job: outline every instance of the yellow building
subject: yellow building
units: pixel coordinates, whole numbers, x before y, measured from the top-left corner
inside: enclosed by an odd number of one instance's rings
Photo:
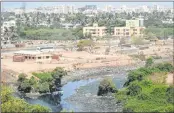
[[[142,27],[115,27],[114,30],[114,35],[113,36],[117,38],[127,37],[128,38],[132,36],[143,36],[143,30],[146,28]]]
[[[83,35],[90,34],[91,34],[92,37],[101,37],[106,35],[106,27],[102,26],[103,27],[99,27],[98,24],[93,24],[93,26],[89,27],[83,27]]]
[[[117,38],[128,37],[126,38],[133,36],[143,36],[143,32],[145,28],[146,27],[142,27],[144,26],[144,22],[143,22],[144,20],[140,18],[141,19],[130,20],[126,20],[126,26],[124,27],[114,27],[114,32],[113,36]],[[107,28],[103,26],[104,27],[99,27],[98,24],[93,24],[93,26],[89,27],[85,27],[84,26],[83,31],[84,36],[85,34],[89,34],[89,32],[92,36],[93,37],[102,37],[106,35]]]

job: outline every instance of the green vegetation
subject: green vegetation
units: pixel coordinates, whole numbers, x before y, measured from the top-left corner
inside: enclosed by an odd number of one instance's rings
[[[145,34],[147,35],[148,39],[151,39],[157,37],[162,37],[166,38],[166,37],[174,35],[173,34],[173,28],[163,28],[153,27],[149,27],[145,29]]]
[[[116,93],[117,91],[117,90],[114,84],[111,79],[107,78],[106,78],[101,81],[99,86],[97,95],[100,96],[107,95],[105,94],[112,93]]]
[[[28,79],[22,74],[21,73],[18,79],[19,85],[18,90],[26,93],[35,92],[43,93],[52,92],[56,90],[56,87],[60,87],[61,85],[61,78],[67,74],[67,72],[62,68],[58,67],[56,68],[51,72],[35,73],[33,73],[34,76],[29,79]]]
[[[152,59],[151,57],[147,59],[146,62],[145,66],[148,67],[152,66],[153,62],[153,57]]]
[[[61,29],[57,29],[45,28],[41,28],[39,29],[27,29],[23,31],[21,31],[20,36],[25,39],[36,40],[66,40],[75,39],[75,35],[74,37],[71,30]]]
[[[84,39],[85,40],[80,40],[77,45],[79,51],[83,51],[85,47],[93,48],[92,47],[94,46],[94,42],[92,40]]]
[[[147,59],[146,63],[149,65],[129,72],[127,81],[126,82],[124,85],[124,88],[118,91],[115,95],[118,102],[122,102],[124,105],[123,112],[172,112],[174,111],[173,104],[174,91],[174,86],[168,86],[165,81],[166,81],[166,77],[168,72],[172,72],[174,68],[171,63],[167,63],[153,64],[151,57],[150,59]]]
[[[143,45],[145,43],[143,38],[139,37],[137,37],[133,36],[131,39],[131,43],[135,45]]]
[[[27,103],[22,99],[16,98],[12,96],[13,90],[10,88],[6,86],[1,86],[2,90],[1,88],[1,111],[4,112],[38,112],[36,113],[41,112],[50,112],[51,110],[45,107],[38,105],[31,105]]]
[[[69,110],[69,111],[65,109],[64,109],[60,112],[63,113],[68,112],[71,113],[75,113],[71,110]]]
[[[85,39],[84,35],[83,34],[83,28],[82,27],[78,27],[78,28],[72,30],[72,34],[78,39]]]

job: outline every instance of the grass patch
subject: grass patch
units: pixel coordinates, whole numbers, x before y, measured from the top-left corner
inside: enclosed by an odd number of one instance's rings
[[[32,73],[33,75],[40,79],[40,81],[46,82],[47,81],[51,81],[53,78],[51,74],[51,72],[44,72],[42,73]]]

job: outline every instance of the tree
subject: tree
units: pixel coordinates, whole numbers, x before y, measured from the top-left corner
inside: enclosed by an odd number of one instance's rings
[[[18,88],[19,91],[24,91],[22,92],[29,93],[31,90],[31,85],[29,81],[30,80],[25,79],[27,80],[25,80],[22,82],[21,83]]]
[[[50,92],[49,87],[49,83],[45,82],[44,83],[40,83],[39,88],[39,93],[45,93]]]
[[[86,47],[92,48],[94,46],[94,42],[91,40],[86,39],[84,40],[80,40],[77,45],[79,51],[83,51],[85,46]]]
[[[152,66],[153,62],[153,58],[151,57],[147,59],[146,62],[145,66],[148,67]]]
[[[79,38],[80,39],[85,39],[84,34],[83,36],[83,31],[82,27],[78,27],[78,28],[72,30],[72,35],[74,35],[74,36]]]
[[[43,112],[47,113],[51,111],[51,110],[43,106],[38,105],[34,105],[32,106],[31,107],[31,112],[34,113],[32,112],[40,113],[38,112]]]
[[[156,35],[154,33],[147,31],[145,31],[144,34],[145,39],[150,40],[156,40]]]
[[[86,33],[85,35],[85,39],[91,39],[92,37],[91,33]]]
[[[105,95],[109,93],[116,93],[117,91],[117,90],[114,84],[111,79],[106,78],[104,79],[100,82],[98,89],[98,91],[97,95],[100,96]]]
[[[55,68],[51,74],[53,78],[53,79],[50,84],[49,86],[50,92],[52,92],[57,91],[55,90],[59,87],[61,87],[61,78],[66,75],[67,75],[67,73],[63,68],[59,67],[58,67],[56,68]]]
[[[38,112],[36,113],[41,112],[47,112],[51,111],[51,110],[45,107],[38,105],[31,105],[26,102],[22,99],[16,98],[12,96],[13,92],[14,91],[10,88],[6,86],[1,86],[2,90],[1,88],[1,112]]]

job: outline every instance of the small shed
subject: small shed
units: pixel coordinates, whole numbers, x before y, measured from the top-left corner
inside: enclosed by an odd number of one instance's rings
[[[13,58],[13,62],[24,62],[25,61],[25,57],[21,55],[14,55]]]
[[[52,57],[52,59],[59,60],[59,55],[53,54]]]
[[[17,43],[19,44],[15,44],[15,46],[16,48],[25,47],[25,44],[23,43]]]

